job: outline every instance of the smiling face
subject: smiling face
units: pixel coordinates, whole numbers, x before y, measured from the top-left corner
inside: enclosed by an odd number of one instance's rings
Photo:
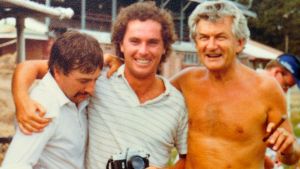
[[[142,21],[138,20],[133,20],[128,23],[125,34],[123,40],[120,45],[121,52],[123,52],[125,61],[125,76],[131,78],[137,78],[135,79],[154,77],[158,68],[162,56],[165,51],[162,36],[161,30],[162,28],[159,22],[151,20]]]
[[[232,65],[235,61],[237,53],[241,52],[243,48],[244,44],[244,40],[240,40],[235,37],[232,31],[232,25],[233,21],[231,17],[227,16],[217,20],[214,22],[202,19],[198,22],[197,27],[197,34],[195,40],[198,53],[203,64],[211,71],[220,71],[226,69]]]
[[[67,75],[65,74],[61,71],[55,68],[54,70],[55,72],[55,79],[57,83],[66,96],[73,102],[76,104],[78,104],[89,97],[89,96],[93,95],[96,81],[98,77],[100,74],[100,68],[97,68],[94,72],[90,73],[82,73],[78,70],[73,70],[69,73]]]

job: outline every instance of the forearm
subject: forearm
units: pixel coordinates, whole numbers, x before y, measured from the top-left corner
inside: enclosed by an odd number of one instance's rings
[[[20,105],[20,101],[25,98],[28,98],[28,90],[36,78],[42,78],[46,73],[48,68],[47,66],[47,62],[45,61],[26,61],[19,64],[18,64],[13,75],[12,86],[12,92],[15,103],[17,106]]]

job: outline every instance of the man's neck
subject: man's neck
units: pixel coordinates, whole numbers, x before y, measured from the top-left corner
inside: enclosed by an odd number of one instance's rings
[[[219,83],[224,84],[232,80],[233,80],[237,77],[238,77],[241,66],[242,67],[240,63],[237,61],[233,63],[228,67],[221,70],[215,71],[208,70],[208,78],[212,81]]]
[[[156,97],[163,93],[165,91],[165,87],[163,81],[159,78],[155,76],[157,75],[150,76],[146,78],[135,78],[131,76],[126,76],[126,72],[125,75],[125,77],[129,84],[136,94],[138,96],[140,103],[143,103]]]

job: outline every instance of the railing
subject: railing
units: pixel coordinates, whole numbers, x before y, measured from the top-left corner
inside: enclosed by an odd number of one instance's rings
[[[12,141],[12,137],[0,137],[0,144],[7,144],[11,142]]]

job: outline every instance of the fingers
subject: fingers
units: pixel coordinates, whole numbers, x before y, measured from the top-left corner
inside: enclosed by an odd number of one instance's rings
[[[267,127],[267,128],[266,132],[269,133],[271,132],[275,125],[275,123],[271,122],[270,122]]]
[[[294,136],[291,134],[287,134],[289,135],[286,135],[285,141],[282,143],[278,150],[278,152],[285,154],[291,154],[289,153],[293,152],[293,145],[296,140]]]
[[[109,65],[110,62],[114,56],[114,55],[107,53],[105,53],[103,57],[104,61],[104,65],[107,66],[105,65]]]
[[[48,119],[40,118],[36,118],[38,119],[33,119],[26,123],[26,125],[29,131],[36,132],[41,132],[43,129],[44,128],[49,124],[50,120]],[[45,121],[46,120],[48,121]]]
[[[114,55],[110,54],[104,54],[104,65],[109,66],[110,69],[109,70],[107,73],[107,78],[110,78],[113,73],[117,71],[118,68],[122,65],[122,61],[121,58],[118,57]]]
[[[287,131],[283,128],[279,127],[270,137],[267,141],[268,147],[272,148],[273,150],[281,153],[292,152],[293,146],[293,144],[295,140],[294,135]]]
[[[277,132],[274,133],[271,140],[270,141],[271,145],[272,143],[273,145],[272,149],[275,151],[277,151],[280,146],[282,145],[286,138],[288,134],[287,135],[287,131],[286,131],[282,128],[278,128]]]
[[[107,73],[107,78],[110,78],[118,69],[121,65],[122,64],[116,64],[118,63],[115,64],[110,66],[110,68],[108,72]]]
[[[41,105],[39,103],[35,102],[36,110],[37,113],[38,111],[39,116],[42,117],[46,114],[46,112],[45,108]]]
[[[37,123],[34,121],[27,119],[25,120],[23,120],[19,122],[19,124],[21,131],[25,134],[31,134],[33,132],[41,132],[42,130],[47,124],[41,124]]]
[[[21,131],[25,134],[30,134],[33,132],[40,132],[44,129],[43,128],[47,126],[51,120],[43,117],[46,113],[46,111],[43,107],[43,106],[33,100],[30,100],[26,105],[25,109],[20,109],[22,110],[17,109],[17,117]]]
[[[30,135],[33,133],[31,132],[24,127],[21,123],[19,123],[19,127],[22,133],[24,133],[26,135]]]

